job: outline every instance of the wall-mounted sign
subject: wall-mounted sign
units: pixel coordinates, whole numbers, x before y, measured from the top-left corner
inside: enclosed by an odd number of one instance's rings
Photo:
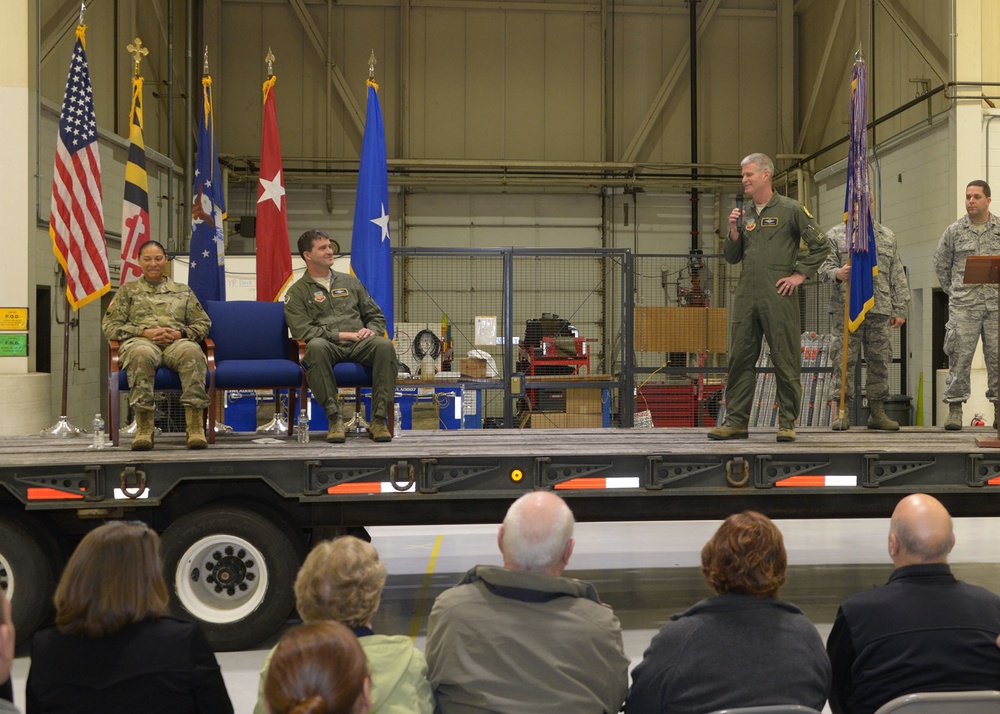
[[[6,335],[0,335],[0,357],[28,357],[28,334],[8,334]]]
[[[0,330],[7,331],[24,331],[28,329],[28,308],[16,308],[9,307],[5,308],[0,308]]]

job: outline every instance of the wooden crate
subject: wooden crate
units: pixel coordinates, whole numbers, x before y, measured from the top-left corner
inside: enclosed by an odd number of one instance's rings
[[[635,349],[640,352],[656,352],[723,353],[727,351],[727,308],[677,307],[666,307],[648,306],[636,308],[634,331]]]

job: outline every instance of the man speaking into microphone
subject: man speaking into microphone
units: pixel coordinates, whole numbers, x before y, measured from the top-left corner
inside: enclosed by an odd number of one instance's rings
[[[756,381],[755,365],[758,359],[763,338],[767,338],[774,367],[779,415],[778,442],[795,441],[795,421],[799,413],[801,400],[800,371],[801,366],[799,301],[797,289],[807,278],[814,277],[829,250],[829,244],[808,210],[798,202],[774,192],[771,184],[774,167],[772,160],[762,153],[752,153],[741,161],[743,187],[750,204],[743,210],[741,196],[737,196],[738,206],[730,213],[728,239],[723,241],[725,259],[731,264],[742,263],[742,269],[731,311],[732,321],[726,392],[726,415],[724,424],[709,431],[708,438],[717,440],[748,439],[748,424]]]

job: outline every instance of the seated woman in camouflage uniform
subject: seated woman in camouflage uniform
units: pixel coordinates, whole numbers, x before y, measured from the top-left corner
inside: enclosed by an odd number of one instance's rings
[[[120,359],[127,373],[130,391],[129,402],[135,413],[137,429],[131,450],[150,450],[153,446],[153,387],[155,372],[162,365],[177,372],[182,386],[181,401],[185,409],[187,448],[206,448],[203,412],[210,402],[205,388],[206,358],[199,344],[209,333],[211,321],[191,289],[164,276],[167,260],[165,249],[159,242],[150,240],[141,246],[138,259],[143,274],[141,278],[123,285],[109,306],[102,323],[102,329],[107,339],[120,341]]]

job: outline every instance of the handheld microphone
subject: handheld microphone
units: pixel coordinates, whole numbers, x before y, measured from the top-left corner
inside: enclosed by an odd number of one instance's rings
[[[744,195],[743,191],[736,194],[736,206],[740,213],[740,214],[737,220],[737,231],[742,230],[743,226]]]

